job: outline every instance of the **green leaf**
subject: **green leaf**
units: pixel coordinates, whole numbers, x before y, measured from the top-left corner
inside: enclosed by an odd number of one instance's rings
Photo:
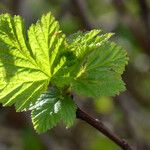
[[[52,83],[58,86],[62,87],[66,85],[70,85],[72,90],[76,92],[80,95],[88,96],[92,97],[107,96],[113,96],[125,90],[124,82],[122,80],[121,76],[125,68],[128,59],[125,51],[114,43],[107,41],[112,35],[112,33],[100,34],[102,32],[99,30],[94,30],[84,33],[80,32],[73,35],[68,39],[68,43],[67,48],[72,52],[68,52],[68,56],[66,62],[63,66],[52,79]],[[66,65],[68,61],[70,65]],[[68,57],[71,58],[72,59],[68,59]]]
[[[34,127],[38,133],[44,132],[53,127],[62,120],[67,127],[69,127],[73,124],[76,117],[76,107],[72,99],[71,99],[67,96],[62,96],[62,92],[61,94],[60,91],[56,89],[51,89],[51,90],[41,95],[41,96],[33,107],[31,107],[32,113],[32,120]]]
[[[127,63],[127,59],[126,52],[120,47],[113,43],[108,41],[112,34],[110,33],[102,34],[100,30],[93,30],[85,33],[79,32],[73,35],[69,38],[66,38],[64,34],[60,30],[59,24],[49,12],[47,15],[43,15],[38,22],[30,27],[27,34],[25,32],[24,23],[21,17],[17,16],[12,17],[8,14],[4,14],[0,15],[0,102],[5,106],[10,106],[14,104],[17,110],[17,111],[32,110],[32,121],[37,132],[44,132],[53,127],[62,120],[67,127],[70,127],[74,122],[76,115],[76,106],[73,100],[67,94],[67,90],[64,89],[70,89],[69,93],[74,91],[82,95],[94,97],[105,96],[112,96],[117,94],[125,89],[121,76]],[[50,85],[56,88],[47,89]]]
[[[28,33],[30,45],[32,50],[33,57],[34,57],[37,64],[42,68],[44,72],[46,72],[52,76],[54,69],[55,68],[55,72],[57,71],[55,67],[58,64],[56,63],[60,63],[57,60],[59,56],[63,52],[65,36],[60,30],[59,28],[60,28],[58,23],[52,15],[51,13],[46,14],[48,15],[43,15],[42,18],[34,25],[33,23],[29,29]],[[60,67],[56,68],[59,69],[59,68]]]
[[[128,58],[126,57],[126,53],[122,48],[118,46],[114,43],[105,41],[103,44],[99,44],[91,46],[88,46],[87,49],[89,49],[90,53],[86,54],[86,55],[82,61],[81,68],[81,69],[78,75],[72,84],[72,89],[76,91],[78,94],[88,96],[94,97],[105,96],[113,96],[117,94],[119,94],[120,91],[124,91],[125,89],[124,83],[121,78],[121,74],[123,73],[125,66],[127,63]],[[93,50],[91,52],[90,48],[91,49]]]
[[[64,36],[59,29],[59,25],[55,20],[49,12],[48,14],[43,16],[36,24],[31,26],[28,32],[29,42],[27,40],[25,31],[24,27],[24,23],[21,17],[17,16],[12,17],[8,14],[4,14],[0,15],[0,102],[5,106],[9,106],[15,104],[17,111],[21,111],[28,108],[30,104],[35,102],[40,95],[47,90],[48,85],[52,76],[52,64],[56,61],[56,57],[63,45]],[[60,66],[54,70],[59,69]]]
[[[94,48],[98,43],[99,45],[107,41],[113,34],[111,33],[102,34],[99,36],[98,36],[101,32],[101,30],[93,30],[85,33],[81,32],[79,32],[74,34],[70,36],[67,40],[65,47],[66,51],[62,54],[65,56],[66,60],[66,61],[61,68],[59,68],[58,72],[52,77],[52,81],[51,82],[59,87],[62,87],[70,85],[82,69],[82,62],[85,56],[89,54]],[[92,48],[89,48],[90,47]]]
[[[61,116],[63,120],[63,121],[67,128],[71,127],[73,124],[76,118],[76,106],[74,102],[69,96],[65,96],[62,102]]]
[[[57,86],[58,87],[62,88],[66,86],[69,86],[72,81],[73,81],[74,77],[71,73],[74,68],[74,66],[75,68],[77,64],[76,60],[76,56],[71,52],[66,50],[66,51],[63,55],[63,57],[61,57],[60,64],[62,64],[60,68],[55,73],[52,78],[51,81],[52,84]],[[63,62],[65,63],[62,63],[61,62],[62,59],[62,62]],[[64,59],[66,60],[64,61],[63,59]]]
[[[94,49],[89,49],[89,47],[92,47],[93,48],[106,42],[113,34],[114,33],[99,34],[103,31],[99,30],[94,29],[94,30],[89,31],[84,33],[85,32],[78,32],[72,35],[68,38],[69,48],[70,49],[74,52],[76,56],[82,60],[84,56],[88,54],[91,50],[92,50]]]

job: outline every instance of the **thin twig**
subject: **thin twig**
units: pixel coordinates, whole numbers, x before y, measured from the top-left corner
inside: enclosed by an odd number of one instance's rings
[[[107,137],[113,141],[124,150],[133,150],[129,144],[123,139],[119,138],[116,134],[112,133],[100,120],[96,119],[95,119],[85,112],[79,108],[77,108],[76,116],[77,118],[82,120],[86,122],[98,130],[102,133]]]

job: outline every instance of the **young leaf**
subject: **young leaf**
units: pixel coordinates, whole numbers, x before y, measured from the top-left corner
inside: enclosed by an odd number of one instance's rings
[[[5,106],[9,106],[15,104],[17,111],[21,111],[28,108],[31,103],[34,103],[41,94],[46,91],[52,75],[52,73],[50,69],[54,61],[57,54],[60,50],[64,40],[64,36],[60,32],[58,23],[54,19],[50,13],[44,16],[38,21],[36,25],[31,26],[28,33],[29,37],[29,43],[27,40],[26,35],[25,37],[24,23],[21,17],[17,16],[12,17],[8,14],[4,14],[0,15],[0,102]]]
[[[67,86],[71,84],[78,75],[81,74],[83,66],[82,67],[82,63],[85,57],[99,45],[99,46],[106,42],[112,35],[112,33],[108,33],[99,35],[101,32],[101,30],[93,30],[85,33],[81,32],[79,32],[74,34],[67,39],[66,50],[65,55],[66,53],[66,61],[56,74],[52,77],[52,83],[58,86],[59,87]]]
[[[46,72],[52,76],[53,72],[53,70],[52,66],[54,62],[60,53],[62,53],[64,45],[65,35],[63,34],[62,33],[59,28],[60,28],[58,22],[56,21],[55,20],[51,13],[46,14],[48,15],[43,15],[41,19],[34,25],[35,24],[32,24],[28,31],[29,41],[32,51],[33,57],[34,57],[37,64],[42,68],[44,72]],[[57,63],[54,64],[57,65]],[[58,67],[57,69],[59,69]]]
[[[62,87],[65,85],[71,85],[71,89],[79,94],[87,96],[95,97],[104,96],[113,96],[117,94],[121,91],[125,91],[124,83],[121,78],[121,74],[123,73],[125,65],[127,64],[127,59],[126,52],[120,47],[113,43],[108,41],[108,40],[112,35],[113,34],[109,33],[98,35],[102,31],[98,30],[94,30],[84,33],[80,33],[75,34],[69,39],[68,40],[68,46],[67,48],[71,51],[68,56],[65,64],[69,61],[70,66],[65,66],[65,65],[56,73],[52,79],[52,83],[53,83],[58,86]],[[71,60],[68,60],[68,57],[71,57]]]
[[[76,116],[76,106],[73,100],[68,96],[64,96],[64,98],[62,102],[61,101],[62,106],[61,113],[61,117],[63,121],[67,128],[72,126],[75,120]]]
[[[76,107],[73,101],[67,96],[62,96],[62,94],[56,89],[51,89],[51,90],[41,95],[39,99],[38,99],[36,103],[32,108],[31,106],[32,114],[32,120],[34,127],[38,133],[44,132],[53,127],[62,120],[63,120],[65,125],[68,127],[69,127],[73,124],[76,117]]]
[[[14,104],[18,112],[19,111],[28,110],[28,109],[32,110],[32,121],[37,132],[44,132],[53,127],[62,120],[67,127],[70,127],[73,123],[76,116],[76,107],[73,101],[70,97],[66,95],[64,89],[70,88],[70,90],[75,91],[79,94],[92,97],[107,96],[112,96],[125,89],[121,76],[127,63],[126,52],[121,48],[108,40],[112,35],[112,33],[100,34],[101,30],[94,30],[84,33],[80,32],[71,36],[71,38],[66,39],[64,34],[60,31],[58,23],[50,13],[43,15],[41,19],[35,24],[31,25],[28,31],[28,39],[26,38],[26,34],[24,28],[24,23],[21,17],[17,16],[12,17],[8,14],[4,14],[0,15],[0,102],[5,106],[10,106]],[[51,89],[47,92],[49,84],[56,88]]]
[[[82,62],[82,65],[80,73],[77,77],[72,84],[72,89],[76,91],[78,94],[95,97],[102,96],[114,96],[115,94],[119,94],[120,91],[124,91],[125,89],[124,84],[121,78],[121,74],[123,73],[125,65],[127,64],[127,60],[126,53],[122,48],[111,42],[106,42],[101,45],[94,45],[91,47],[89,46],[88,45],[87,49],[91,49],[92,48],[92,51],[86,55],[86,56]]]
[[[114,34],[110,33],[102,34],[99,34],[103,31],[99,30],[94,29],[94,30],[89,31],[85,33],[83,32],[78,32],[74,34],[68,38],[69,49],[74,52],[77,57],[81,59],[84,59],[82,58],[91,51],[88,50],[93,50],[86,47],[92,47],[103,44],[104,42],[108,41],[108,39]]]

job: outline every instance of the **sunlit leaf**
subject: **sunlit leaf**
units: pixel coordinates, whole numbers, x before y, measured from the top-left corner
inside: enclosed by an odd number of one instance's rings
[[[62,120],[63,120],[65,125],[68,127],[70,127],[74,122],[76,115],[76,107],[73,101],[68,96],[64,96],[64,98],[59,91],[60,90],[52,89],[46,93],[42,94],[40,98],[39,98],[34,106],[30,108],[32,111],[32,120],[34,127],[35,128],[37,132],[44,132],[51,128],[55,126]]]

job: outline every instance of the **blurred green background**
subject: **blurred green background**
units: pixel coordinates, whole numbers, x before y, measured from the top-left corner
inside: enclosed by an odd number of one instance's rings
[[[68,35],[80,30],[85,31],[95,28],[104,30],[104,32],[112,32],[116,35],[111,39],[115,41],[127,50],[130,59],[123,76],[127,89],[125,92],[114,98],[106,97],[101,97],[95,100],[83,97],[76,97],[77,103],[86,111],[97,118],[102,120],[111,130],[115,132],[121,137],[123,137],[129,141],[135,150],[150,150],[150,0],[0,0],[0,13],[4,13],[8,12],[14,15],[20,14],[25,20],[27,29],[31,24],[36,22],[39,17],[44,13],[51,11],[60,23],[62,30]],[[14,107],[4,108],[0,106],[0,150],[117,150],[121,149],[107,138],[85,123],[77,120],[74,126],[70,129],[66,129],[61,124],[44,134],[38,135],[33,129],[30,118],[30,113],[15,113]]]

